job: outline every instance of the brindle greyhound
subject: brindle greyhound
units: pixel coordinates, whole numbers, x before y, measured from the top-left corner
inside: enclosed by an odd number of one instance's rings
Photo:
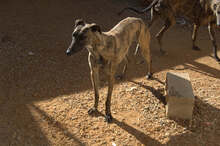
[[[219,62],[220,62],[220,60],[217,54],[217,48],[214,29],[214,26],[220,26],[220,0],[152,0],[152,3],[146,8],[142,10],[140,10],[131,7],[125,8],[120,12],[118,13],[120,14],[125,10],[129,9],[134,11],[138,13],[143,13],[147,12],[151,10],[152,13],[150,25],[160,16],[165,22],[164,26],[162,28],[156,35],[156,37],[159,43],[160,47],[160,51],[163,53],[165,52],[162,48],[162,42],[161,42],[164,32],[166,32],[170,27],[176,23],[176,22],[175,18],[179,16],[183,17],[194,24],[193,28],[192,37],[192,41],[193,43],[192,48],[195,50],[201,50],[195,44],[197,33],[198,27],[204,25],[208,25],[208,27],[209,35],[213,45],[213,51],[215,59]],[[153,13],[157,15],[154,15],[153,17]]]
[[[138,44],[137,47],[140,47],[143,56],[148,64],[147,66],[148,70],[147,78],[150,78],[152,74],[151,71],[151,63],[150,40],[150,34],[145,24],[142,19],[129,17],[119,22],[114,28],[107,32],[102,32],[100,26],[94,23],[88,24],[81,20],[76,20],[74,30],[72,34],[72,41],[69,47],[66,52],[67,55],[70,55],[79,51],[85,48],[89,51],[88,59],[89,65],[91,72],[91,79],[93,87],[95,93],[95,97],[94,106],[87,112],[90,114],[96,112],[98,107],[99,93],[98,89],[99,83],[99,69],[103,67],[105,71],[108,76],[108,91],[106,103],[106,111],[105,109],[106,114],[105,118],[107,122],[111,122],[112,118],[110,107],[111,105],[111,98],[113,89],[114,79],[115,74],[117,67],[121,61],[125,59],[129,49],[133,41],[137,41]],[[124,68],[127,68],[127,62],[126,64]]]

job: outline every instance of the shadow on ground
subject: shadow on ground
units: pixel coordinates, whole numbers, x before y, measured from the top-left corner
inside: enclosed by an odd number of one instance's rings
[[[185,123],[182,121],[178,120],[177,123],[182,125],[190,130],[192,132],[187,132],[183,134],[172,136],[171,136],[169,141],[166,145],[174,145],[177,143],[181,143],[181,145],[219,145],[220,141],[218,137],[220,136],[220,126],[219,128],[220,122],[219,118],[220,112],[220,110],[210,105],[210,104],[200,100],[199,98],[196,98],[195,103],[192,126],[190,127],[189,127],[187,122]]]
[[[165,144],[163,144],[154,139],[153,139],[145,133],[144,132],[137,129],[123,121],[119,121],[118,119],[114,118],[113,119],[112,124],[115,124],[125,131],[134,136],[141,144],[154,146],[171,145],[175,145],[177,144],[193,146],[196,145],[219,145],[220,128],[219,126],[220,122],[219,117],[220,119],[220,110],[203,101],[202,101],[197,97],[196,97],[194,110],[192,124],[190,125],[188,121],[180,120],[175,120],[175,122],[189,130],[186,133],[182,134],[177,134],[169,136],[170,140]],[[156,93],[155,95],[157,99],[161,99],[160,93],[161,95],[160,91],[153,90],[149,90],[152,91]],[[94,116],[98,117],[100,116],[105,117],[102,113],[98,111]],[[148,91],[149,88],[145,86],[144,89],[145,87]],[[207,112],[211,110],[211,113]]]

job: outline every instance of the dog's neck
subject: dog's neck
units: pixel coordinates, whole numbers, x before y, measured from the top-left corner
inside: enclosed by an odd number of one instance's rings
[[[111,61],[115,61],[117,55],[114,54],[116,54],[115,47],[116,49],[115,42],[115,37],[107,32],[103,32],[100,34],[95,36],[95,40],[94,38],[92,45],[91,43],[91,47],[88,47],[88,50],[90,53],[95,59],[100,64],[105,63]]]

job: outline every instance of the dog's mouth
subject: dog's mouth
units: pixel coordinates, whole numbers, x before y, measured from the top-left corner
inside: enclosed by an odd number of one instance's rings
[[[70,56],[79,52],[84,49],[88,49],[86,48],[82,48],[80,49],[67,49],[66,54],[68,56]]]
[[[74,47],[70,46],[66,51],[66,55],[69,56],[70,56],[79,52],[86,49],[86,50],[91,51],[92,47],[91,45],[75,45]]]

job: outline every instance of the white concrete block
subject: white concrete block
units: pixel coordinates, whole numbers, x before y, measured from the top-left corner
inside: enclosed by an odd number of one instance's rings
[[[165,89],[167,105],[166,106],[166,114],[167,116],[172,118],[172,117],[184,119],[192,119],[192,116],[195,98],[194,96],[192,87],[188,73],[180,73],[168,72],[166,78],[166,89]]]

